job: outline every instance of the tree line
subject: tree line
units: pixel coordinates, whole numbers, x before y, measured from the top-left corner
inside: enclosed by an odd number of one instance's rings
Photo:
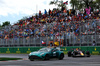
[[[0,27],[4,27],[5,26],[10,25],[10,21],[6,21],[4,22],[3,22],[2,26],[0,23]]]
[[[78,10],[85,8],[91,7],[93,9],[99,9],[100,7],[100,0],[71,0],[70,3],[72,7],[72,9],[80,9]],[[59,8],[65,7],[66,9],[66,3],[65,5],[63,0],[54,0],[50,2],[50,5],[55,5]],[[68,1],[70,0],[65,0]]]

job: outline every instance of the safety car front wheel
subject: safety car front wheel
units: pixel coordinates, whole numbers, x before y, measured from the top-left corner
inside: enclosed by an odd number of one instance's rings
[[[46,55],[45,56],[44,60],[49,60],[50,59],[48,54]]]
[[[64,54],[62,53],[59,58],[59,60],[63,60],[64,56]]]

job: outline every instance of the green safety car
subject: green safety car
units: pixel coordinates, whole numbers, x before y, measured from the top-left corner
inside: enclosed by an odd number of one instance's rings
[[[57,59],[62,60],[64,58],[64,54],[63,51],[60,50],[60,48],[54,47],[47,47],[43,48],[37,51],[33,52],[32,51],[29,55],[29,59],[30,61],[34,61],[34,59],[36,59],[49,60],[51,58],[59,58]]]

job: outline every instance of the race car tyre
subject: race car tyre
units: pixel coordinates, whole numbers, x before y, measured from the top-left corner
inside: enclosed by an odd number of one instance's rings
[[[87,57],[90,57],[90,53],[91,52],[87,51],[86,52]]]
[[[72,56],[73,57],[75,57],[74,53]]]
[[[64,56],[64,54],[62,53],[59,58],[59,60],[63,60]]]
[[[78,52],[73,52],[73,53],[72,57],[76,57],[77,53]]]
[[[49,60],[50,59],[48,54],[46,55],[45,56],[44,60]]]
[[[71,51],[68,51],[68,57],[71,57]]]

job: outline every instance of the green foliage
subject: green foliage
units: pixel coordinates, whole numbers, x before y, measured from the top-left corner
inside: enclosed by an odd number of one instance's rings
[[[94,9],[100,9],[100,0],[94,0],[96,1],[92,0],[71,0],[70,3],[72,7],[72,9],[81,9],[89,7],[91,7],[92,9],[96,8]],[[58,1],[60,0],[54,0],[50,2],[50,5],[56,5],[58,7],[67,7],[65,6],[67,5],[63,4],[63,0]]]
[[[61,8],[63,7],[66,8],[66,4],[63,4],[63,0],[58,1],[60,0],[55,0],[53,1],[52,1],[48,4],[53,5],[54,5],[58,7],[58,8],[62,7]]]
[[[71,0],[70,2],[72,6],[73,9],[77,9],[75,8],[80,9],[81,9],[85,8],[90,7],[94,9],[95,8],[96,9],[100,8],[99,4],[100,6],[100,0],[94,0],[96,1],[92,0]]]
[[[96,2],[100,4],[100,0],[96,0]]]
[[[71,0],[70,2],[73,9],[77,8],[79,4],[79,1],[77,0]]]
[[[53,0],[52,2],[51,0],[50,5],[54,4]]]
[[[0,31],[2,29],[2,25],[0,23]]]
[[[99,9],[100,9],[100,0],[96,0],[96,8]]]
[[[4,22],[3,22],[2,28],[3,27],[7,25],[10,25],[10,22],[8,21]]]
[[[0,26],[1,27],[2,27],[1,23]]]

